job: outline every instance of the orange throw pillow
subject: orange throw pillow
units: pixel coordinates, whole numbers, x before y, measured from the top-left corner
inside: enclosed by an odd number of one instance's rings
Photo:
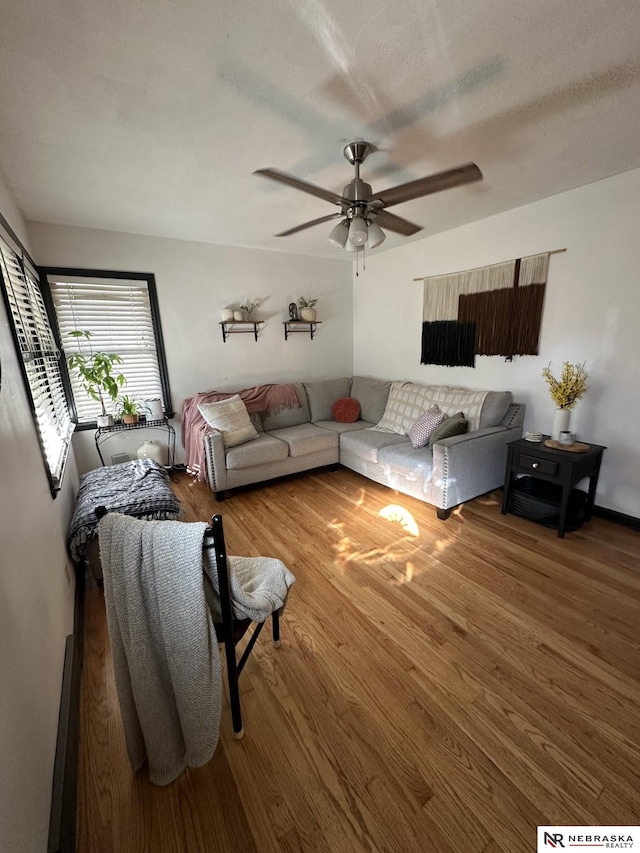
[[[356,399],[348,397],[338,399],[333,405],[332,412],[335,421],[342,423],[352,423],[359,419],[360,411],[360,404]]]

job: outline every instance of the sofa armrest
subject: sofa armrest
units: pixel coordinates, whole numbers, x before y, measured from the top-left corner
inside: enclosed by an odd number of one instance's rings
[[[522,427],[508,428],[503,425],[479,430],[445,439],[435,443],[433,447],[433,484],[439,491],[437,507],[441,509],[447,509],[504,485],[508,442],[522,437]]]
[[[204,440],[205,454],[207,469],[207,479],[211,488],[214,493],[223,492],[228,488],[227,483],[226,456],[222,432],[216,430],[212,430],[206,434]]]

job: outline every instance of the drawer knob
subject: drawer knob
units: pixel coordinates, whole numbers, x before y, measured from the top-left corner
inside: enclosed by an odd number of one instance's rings
[[[532,463],[532,469],[537,469],[539,467],[539,463],[537,462]]]

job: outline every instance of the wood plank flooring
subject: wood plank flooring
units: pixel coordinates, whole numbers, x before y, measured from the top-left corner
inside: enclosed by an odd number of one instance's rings
[[[144,769],[133,777],[127,761],[114,684],[102,594],[95,586],[87,591],[82,703],[78,827],[78,853],[297,853],[301,851],[419,853],[517,853],[534,850],[537,824],[640,824],[640,534],[598,518],[560,541],[553,532],[529,521],[500,514],[500,493],[490,494],[461,506],[447,522],[438,521],[434,509],[341,469],[307,474],[237,493],[219,505],[207,487],[181,474],[174,487],[183,505],[185,521],[204,520],[221,511],[230,554],[275,556],[284,561],[297,578],[282,623],[282,647],[274,650],[267,635],[259,640],[240,680],[245,734],[243,741],[232,739],[229,706],[224,703],[219,746],[208,766],[186,772],[166,789],[150,785]]]

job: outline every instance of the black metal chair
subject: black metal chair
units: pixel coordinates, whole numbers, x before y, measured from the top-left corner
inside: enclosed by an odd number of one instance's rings
[[[241,739],[244,733],[243,729],[239,694],[238,679],[265,623],[256,623],[253,632],[238,662],[235,648],[252,624],[252,619],[234,619],[222,515],[217,514],[212,517],[211,524],[205,531],[205,539],[212,538],[213,542],[203,545],[204,549],[215,548],[215,557],[220,591],[219,592],[222,619],[221,623],[214,622],[218,642],[224,644],[225,650],[230,701],[234,738]],[[273,643],[276,648],[280,646],[279,610],[271,613]]]
[[[236,654],[236,647],[254,622],[250,619],[236,619],[233,614],[233,609],[230,579],[222,516],[218,514],[212,517],[210,526],[205,529],[203,550],[214,549],[218,578],[220,607],[222,618],[221,622],[214,620],[214,625],[218,642],[224,644],[234,739],[242,739],[244,732],[242,722],[238,680],[256,642],[265,622],[256,623],[248,642],[239,660]],[[280,646],[280,628],[279,621],[280,611],[275,611],[271,614],[273,643],[276,648]],[[96,518],[101,519],[109,511],[103,506],[98,506],[95,510]],[[205,572],[203,583],[212,584]]]

